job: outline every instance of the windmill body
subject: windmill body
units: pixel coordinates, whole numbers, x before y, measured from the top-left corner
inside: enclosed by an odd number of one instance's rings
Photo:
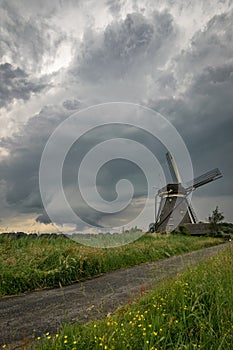
[[[169,232],[175,229],[178,225],[188,223],[194,224],[198,221],[195,213],[192,207],[190,202],[188,200],[188,196],[192,191],[201,186],[222,177],[221,172],[217,168],[210,171],[196,178],[185,188],[182,184],[182,180],[176,164],[171,154],[167,152],[166,156],[173,182],[174,183],[168,183],[165,187],[161,188],[158,192],[155,200],[160,199],[159,207],[155,217],[156,217],[155,222],[148,227],[151,232],[157,231],[164,232]]]
[[[189,207],[188,201],[186,197],[186,192],[183,186],[179,184],[166,184],[168,185],[159,190],[160,203],[159,208],[159,212],[158,231],[171,231],[176,228],[179,224],[186,223],[194,223],[188,209]]]

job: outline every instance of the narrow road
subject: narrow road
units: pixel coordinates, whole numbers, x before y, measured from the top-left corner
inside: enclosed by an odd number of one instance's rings
[[[177,256],[151,263],[147,263],[132,267],[115,271],[81,282],[75,283],[66,287],[32,292],[19,296],[0,298],[0,344],[18,344],[25,339],[40,335],[48,332],[54,332],[60,327],[63,322],[73,322],[78,319],[81,322],[86,322],[92,319],[100,318],[108,313],[113,311],[118,307],[128,302],[137,296],[143,291],[153,288],[163,280],[173,276],[179,272],[183,271],[195,263],[203,260],[219,252],[231,244],[231,243],[224,244]]]

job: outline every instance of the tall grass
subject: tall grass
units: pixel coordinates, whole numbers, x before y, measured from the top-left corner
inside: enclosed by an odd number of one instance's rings
[[[167,237],[163,236],[153,237],[150,235],[145,235],[133,243],[119,247],[113,248],[94,248],[81,245],[65,238],[51,239],[47,238],[37,239],[26,237],[16,240],[9,238],[0,236],[0,296],[17,294],[23,292],[47,287],[62,286],[67,285],[75,281],[110,271],[116,269],[131,266],[145,262],[153,261],[174,255],[186,252],[221,243],[222,239],[210,238],[206,238],[188,237],[177,235]]]
[[[182,275],[165,283],[149,294],[142,297],[131,305],[129,304],[112,315],[108,315],[104,320],[89,323],[85,325],[64,325],[59,334],[53,335],[47,334],[37,339],[32,347],[38,350],[88,350],[103,349],[122,350],[126,349],[137,350],[161,350],[165,349],[176,350],[180,349],[227,350],[233,349],[233,271],[232,267],[233,249],[232,246],[219,254]]]

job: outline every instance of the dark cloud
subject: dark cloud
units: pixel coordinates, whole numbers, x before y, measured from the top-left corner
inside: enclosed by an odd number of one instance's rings
[[[224,177],[223,179],[198,191],[199,194],[204,196],[217,195],[233,196],[233,187],[231,182],[233,165],[232,157],[227,156],[233,153],[232,135],[233,127],[233,120],[232,116],[233,106],[233,48],[230,44],[232,41],[232,26],[233,12],[230,13],[216,16],[207,24],[206,29],[195,34],[190,49],[176,57],[176,63],[172,77],[164,80],[169,85],[174,84],[174,79],[178,91],[183,89],[182,93],[174,93],[175,96],[171,96],[159,99],[151,104],[153,107],[169,117],[177,128],[184,139],[191,155],[196,175],[215,167],[219,167],[223,173]],[[164,78],[157,81],[163,89]],[[186,86],[182,84],[187,79]]]
[[[27,73],[18,67],[14,68],[10,63],[0,64],[0,79],[1,83],[0,90],[0,107],[6,106],[10,103],[15,99],[28,100],[33,93],[37,93],[45,89],[46,85],[38,80],[31,81]]]
[[[49,223],[47,216],[43,211],[43,207],[39,191],[39,181],[38,177],[41,155],[47,140],[57,126],[67,117],[69,113],[58,107],[45,107],[38,115],[29,120],[26,127],[12,137],[3,139],[0,145],[10,152],[10,156],[0,162],[0,168],[1,180],[5,182],[6,198],[7,202],[10,207],[20,213],[33,213],[38,214],[37,221],[45,224]],[[91,225],[98,225],[99,222],[108,226],[110,222],[115,224],[125,217],[125,213],[120,214],[114,219],[115,215],[107,215],[92,209],[84,202],[80,193],[76,188],[77,174],[77,168],[86,153],[96,145],[110,138],[123,137],[139,141],[152,151],[157,149],[157,157],[161,157],[162,150],[158,140],[154,140],[150,134],[143,133],[131,127],[106,125],[108,126],[96,129],[85,135],[73,145],[64,162],[63,173],[63,186],[66,197],[73,209],[83,220]],[[123,160],[118,159],[104,166],[99,172],[97,178],[97,187],[100,194],[104,199],[111,201],[116,197],[116,185],[119,180],[123,178],[130,180],[134,187],[134,198],[146,197],[147,191],[147,183],[140,169],[135,165]],[[133,203],[127,209],[128,220],[134,218],[136,214],[135,210],[139,211],[140,207]],[[59,214],[57,223],[62,224],[67,223],[61,208],[59,208],[59,199],[53,205],[57,206],[57,210]],[[163,149],[163,156],[165,152]]]
[[[63,107],[68,110],[70,110],[70,111],[79,109],[81,106],[82,105],[80,101],[76,99],[70,100],[70,99],[63,102]]]
[[[233,31],[232,23],[233,19],[233,11],[228,11],[230,12],[214,16],[206,25],[204,29],[196,32],[191,41],[189,49],[184,51],[179,55],[177,57],[176,73],[180,79],[184,79],[188,76],[197,75],[206,67],[210,67],[219,66],[226,63],[227,61],[232,60],[232,53]]]
[[[109,225],[111,222],[115,227],[123,218],[129,221],[137,216],[137,213],[144,207],[145,200],[135,208],[135,202],[139,198],[145,198],[148,192],[147,183],[145,176],[140,168],[131,162],[121,159],[115,159],[103,165],[98,172],[96,179],[97,190],[102,198],[110,202],[117,198],[116,185],[120,179],[128,179],[131,183],[134,189],[133,197],[134,199],[133,203],[127,207],[127,209],[117,214],[106,214],[91,208],[83,199],[79,190],[76,185],[77,181],[77,173],[79,165],[86,154],[94,147],[100,143],[113,138],[122,138],[131,139],[143,144],[146,148],[150,149],[152,153],[156,151],[156,155],[162,165],[165,151],[160,142],[149,134],[131,126],[113,125],[106,125],[94,129],[81,137],[72,147],[67,155],[63,165],[63,187],[66,198],[70,205],[80,218],[91,225],[100,224]],[[108,148],[106,154],[112,150]]]
[[[133,74],[142,74],[145,70],[148,71],[153,67],[153,69],[166,59],[168,53],[175,44],[176,28],[172,16],[167,12],[161,12],[154,11],[150,18],[148,18],[139,13],[132,13],[127,15],[125,20],[114,21],[106,27],[103,33],[98,33],[89,29],[85,34],[83,44],[77,58],[78,64],[70,71],[74,74],[93,83],[102,82],[108,79],[120,79],[130,77],[133,70]]]
[[[50,224],[51,222],[51,221],[47,214],[45,213],[44,213],[40,215],[36,218],[36,222],[46,224]]]
[[[58,107],[49,106],[43,108],[40,113],[29,120],[25,127],[11,137],[0,139],[0,146],[8,150],[9,156],[4,158],[0,163],[0,180],[4,181],[6,192],[6,197],[8,204],[21,213],[32,212],[40,212],[42,209],[42,205],[39,190],[39,182],[38,178],[39,174],[39,166],[42,153],[46,143],[49,137],[59,123],[67,117],[67,113],[63,109]]]

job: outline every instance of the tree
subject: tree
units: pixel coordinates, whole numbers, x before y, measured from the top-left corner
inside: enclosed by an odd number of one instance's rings
[[[223,213],[220,212],[218,207],[217,205],[215,210],[213,210],[212,215],[208,218],[210,225],[212,233],[217,234],[218,234],[220,226],[220,222],[224,219],[224,217]]]

